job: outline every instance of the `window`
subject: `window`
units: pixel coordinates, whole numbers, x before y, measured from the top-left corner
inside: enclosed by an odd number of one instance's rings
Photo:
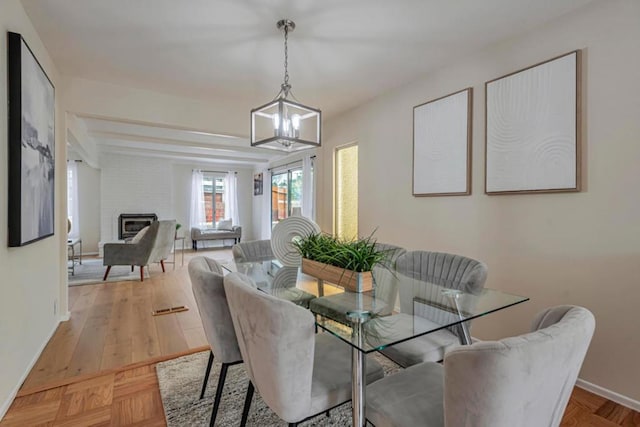
[[[335,231],[337,236],[344,239],[353,239],[358,237],[358,147],[356,144],[337,148],[335,154],[335,198],[334,215]]]
[[[71,226],[68,235],[71,238],[75,238],[79,237],[79,216],[78,193],[78,169],[76,161],[69,161],[67,164],[67,212],[68,220]]]
[[[277,172],[273,172],[271,182],[272,195],[271,200],[271,217],[272,227],[281,220],[290,216],[297,210],[301,210],[302,206],[303,178],[303,171],[301,166],[296,168]]]
[[[215,224],[222,219],[225,219],[224,190],[225,181],[224,177],[220,177],[206,174],[203,177],[203,185],[205,208],[205,216],[207,226],[215,227]]]

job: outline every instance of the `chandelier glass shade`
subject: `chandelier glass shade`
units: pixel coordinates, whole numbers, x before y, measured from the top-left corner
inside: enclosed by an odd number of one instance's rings
[[[284,79],[280,91],[274,100],[266,104],[251,110],[251,146],[266,148],[283,151],[292,152],[314,147],[319,147],[321,143],[321,110],[298,103],[291,91],[288,72],[288,35],[295,27],[295,22],[286,19],[277,22],[278,28],[284,31],[285,62],[284,66],[285,70]]]

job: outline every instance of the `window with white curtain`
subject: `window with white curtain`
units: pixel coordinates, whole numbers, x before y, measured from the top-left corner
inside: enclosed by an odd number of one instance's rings
[[[68,234],[68,238],[78,238],[80,234],[79,228],[80,224],[78,200],[78,169],[76,161],[67,161],[67,211],[69,223],[71,224],[71,228]]]
[[[205,208],[205,224],[210,227],[215,227],[216,223],[221,220],[226,218],[224,195],[225,191],[225,177],[222,175],[203,173],[203,192]]]

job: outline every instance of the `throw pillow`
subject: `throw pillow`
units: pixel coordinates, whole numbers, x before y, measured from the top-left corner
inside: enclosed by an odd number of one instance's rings
[[[131,243],[138,243],[146,233],[148,231],[149,227],[150,226],[147,226],[142,229],[131,239]]]
[[[233,229],[232,226],[232,220],[230,219],[226,219],[224,220],[220,220],[217,225],[217,229],[220,230],[225,230],[230,231]]]

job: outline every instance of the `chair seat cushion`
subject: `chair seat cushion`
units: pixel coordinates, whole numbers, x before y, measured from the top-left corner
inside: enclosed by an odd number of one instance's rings
[[[213,229],[207,229],[201,231],[201,234],[206,235],[224,234],[228,234],[228,230],[229,231],[231,230]]]
[[[378,381],[371,385],[367,386],[366,397],[367,406],[366,411],[367,419],[377,427],[405,426],[444,427],[443,393],[444,385],[444,370],[441,364],[428,362],[423,364],[416,365]]]
[[[328,333],[318,333],[316,338],[311,396],[311,409],[310,414],[319,414],[333,407],[351,400],[351,346]],[[366,383],[370,384],[384,377],[383,367],[372,358],[367,357],[366,362]]]
[[[402,366],[406,367],[425,362],[438,362],[444,359],[445,352],[451,348],[460,345],[460,341],[458,337],[447,329],[443,329],[388,347],[380,352]],[[396,323],[407,323],[406,328],[412,328],[417,331],[428,331],[441,326],[427,319],[404,314],[399,314],[385,318]],[[396,331],[399,325],[395,325]]]

